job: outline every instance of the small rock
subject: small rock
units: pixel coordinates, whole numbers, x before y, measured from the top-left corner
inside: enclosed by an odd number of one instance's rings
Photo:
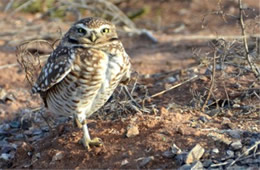
[[[24,119],[22,122],[21,127],[23,130],[29,130],[29,129],[32,125],[32,121],[28,119]]]
[[[35,155],[38,160],[41,156],[41,154],[40,153],[36,153]]]
[[[121,166],[127,165],[129,162],[127,159],[125,159],[121,162]]]
[[[127,132],[126,135],[128,138],[133,137],[139,134],[139,129],[137,125],[131,125],[127,128]]]
[[[212,165],[212,160],[210,159],[208,159],[203,162],[203,166],[206,168],[210,167],[211,163]]]
[[[200,160],[200,159],[204,153],[205,151],[205,149],[198,144],[194,147],[193,147],[191,151],[189,152],[185,161],[186,164],[189,164],[194,162]]]
[[[1,148],[1,153],[8,153],[12,150],[14,149],[11,145],[7,145]]]
[[[22,134],[17,134],[16,136],[15,134],[14,140],[19,140],[17,141],[22,140],[24,139],[24,135]]]
[[[230,150],[227,150],[226,153],[228,157],[234,157],[234,152]]]
[[[238,130],[228,130],[227,132],[229,136],[236,139],[240,139],[241,137],[242,132]]]
[[[41,135],[43,133],[41,129],[33,129],[32,132],[33,137],[35,135],[36,136],[37,135]]]
[[[179,168],[177,169],[180,170],[191,170],[191,165],[189,164],[185,164]]]
[[[0,125],[0,129],[4,130],[5,131],[9,130],[10,129],[10,125],[6,123]]]
[[[11,159],[11,155],[7,153],[3,153],[0,155],[0,159],[2,159],[6,161],[7,161]]]
[[[219,153],[219,149],[218,148],[214,148],[212,151],[213,154],[218,154]]]
[[[154,156],[151,156],[147,157],[140,159],[142,160],[139,165],[140,167],[144,167],[145,166],[150,162],[153,160],[154,160]]]
[[[199,161],[195,161],[197,162],[194,162],[191,166],[190,170],[202,170],[203,168],[203,164]]]
[[[239,140],[235,142],[232,142],[231,144],[231,148],[234,150],[238,150],[242,148],[243,146],[240,140]]]
[[[202,123],[207,123],[209,120],[204,116],[200,116],[199,119]]]
[[[64,157],[64,153],[60,151],[58,151],[52,158],[52,162],[60,160]]]
[[[177,155],[175,154],[170,150],[168,150],[162,153],[162,155],[163,157],[168,158],[173,158]]]
[[[182,165],[184,162],[186,158],[188,153],[187,152],[183,152],[179,154],[174,158],[175,160],[178,165]]]
[[[9,123],[10,127],[13,128],[20,128],[20,122],[18,121],[13,121]]]
[[[182,152],[180,148],[175,144],[173,143],[171,147],[171,152],[175,154],[180,154]]]
[[[168,77],[167,80],[168,83],[173,83],[177,81],[178,80],[174,77]]]

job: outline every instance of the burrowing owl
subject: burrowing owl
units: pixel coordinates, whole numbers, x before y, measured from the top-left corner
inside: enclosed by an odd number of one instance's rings
[[[47,108],[53,113],[68,116],[73,115],[79,127],[83,127],[83,137],[82,141],[84,146],[89,149],[90,145],[100,145],[100,139],[96,138],[91,140],[86,122],[86,119],[101,107],[102,107],[112,94],[116,87],[121,83],[127,82],[130,78],[130,63],[129,58],[122,44],[119,40],[117,35],[115,26],[110,22],[100,18],[85,18],[75,23],[64,36],[56,49],[52,53],[48,59],[32,89],[32,93],[40,93],[41,96]]]

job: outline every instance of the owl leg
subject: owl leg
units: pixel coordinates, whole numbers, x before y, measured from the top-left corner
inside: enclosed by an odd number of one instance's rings
[[[84,146],[87,150],[90,150],[90,146],[102,146],[103,144],[102,140],[99,138],[97,138],[91,139],[90,136],[88,129],[86,120],[84,120],[82,124],[83,132],[83,137],[81,141]]]
[[[73,114],[74,120],[74,126],[77,126],[78,128],[82,128],[82,124],[80,122],[79,118],[77,114]]]

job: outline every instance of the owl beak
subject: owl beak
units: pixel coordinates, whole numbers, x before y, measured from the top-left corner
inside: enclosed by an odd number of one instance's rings
[[[97,40],[97,37],[95,33],[91,33],[90,39],[93,43],[94,42]]]

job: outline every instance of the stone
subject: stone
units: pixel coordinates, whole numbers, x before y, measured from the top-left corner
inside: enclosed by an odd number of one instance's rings
[[[207,168],[210,167],[211,164],[213,163],[211,159],[208,159],[203,162],[203,167]]]
[[[190,169],[191,170],[203,170],[204,168],[203,169],[203,164],[199,161],[194,162],[191,166]]]
[[[209,120],[204,116],[200,116],[199,118],[199,122],[200,121],[203,123],[207,123]]]
[[[188,153],[187,152],[183,152],[179,154],[174,158],[175,160],[178,165],[182,165],[184,162],[186,158]]]
[[[234,152],[231,150],[227,150],[226,153],[228,157],[234,157]]]
[[[145,166],[150,162],[153,160],[154,160],[154,156],[148,156],[150,157],[146,157],[142,159],[140,160],[142,160],[139,164],[140,167],[144,167]]]
[[[7,161],[11,159],[11,155],[7,153],[3,153],[0,155],[0,159],[2,159],[6,161]]]
[[[212,153],[214,154],[218,154],[219,153],[219,149],[218,148],[214,148],[213,150],[212,148]]]
[[[64,153],[60,151],[58,151],[52,158],[52,162],[60,160],[64,157]]]
[[[20,128],[20,124],[21,125],[19,121],[13,121],[9,123],[10,127],[13,128]]]
[[[229,136],[236,139],[240,139],[241,137],[242,132],[238,130],[228,130],[227,132]]]
[[[121,166],[127,165],[129,162],[127,159],[125,159],[121,162]]]
[[[175,154],[180,154],[182,152],[180,148],[175,144],[173,143],[171,147],[171,152]]]
[[[137,125],[131,125],[127,128],[127,132],[126,135],[128,138],[136,136],[139,134],[139,129]]]
[[[185,160],[185,161],[186,164],[190,164],[196,161],[200,160],[200,159],[203,155],[205,151],[205,149],[198,144],[196,146],[192,148],[192,149],[188,154]]]
[[[236,141],[231,143],[231,148],[234,150],[238,150],[242,148],[243,146],[241,142],[241,140]]]
[[[10,129],[10,125],[6,123],[0,125],[0,129],[4,130],[5,131],[9,130]]]
[[[21,128],[24,130],[29,130],[29,129],[32,125],[32,121],[27,119],[25,119],[22,121]]]
[[[177,81],[178,80],[174,77],[168,77],[167,80],[168,83],[173,83]]]
[[[170,150],[166,150],[166,151],[162,153],[162,156],[166,158],[173,158],[177,155],[174,153]]]
[[[187,164],[185,164],[179,168],[177,169],[180,170],[191,170],[191,165]]]

